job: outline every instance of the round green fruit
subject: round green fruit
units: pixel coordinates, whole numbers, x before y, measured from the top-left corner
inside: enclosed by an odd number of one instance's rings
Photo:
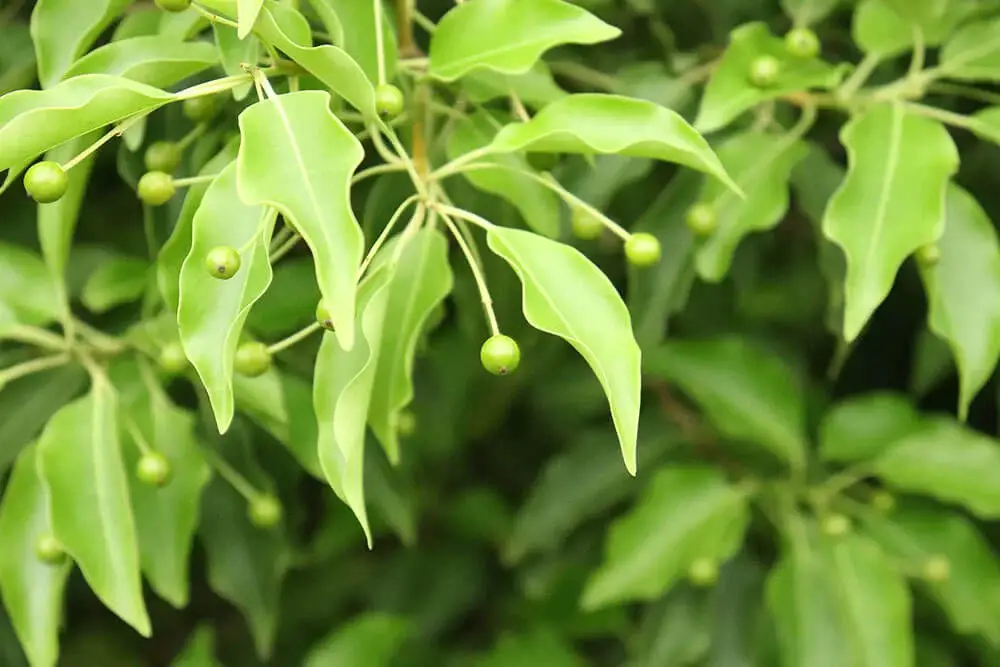
[[[191,0],[155,0],[155,4],[161,9],[168,12],[181,12],[187,9],[191,4]]]
[[[221,279],[227,279],[231,278],[239,271],[241,264],[241,259],[239,254],[234,248],[227,246],[218,246],[209,251],[205,258],[205,266],[211,276]]]
[[[234,361],[234,368],[235,372],[248,377],[257,377],[268,371],[272,364],[272,358],[267,346],[260,342],[247,342],[240,345],[237,349]]]
[[[167,484],[171,476],[171,466],[168,460],[161,454],[157,452],[148,452],[141,457],[137,465],[136,473],[139,480],[143,483],[150,486],[161,487]]]
[[[248,515],[251,522],[254,526],[263,529],[270,529],[276,526],[281,522],[283,515],[283,508],[279,499],[273,495],[269,494],[264,494],[258,496],[251,501],[248,508]]]
[[[27,194],[39,203],[51,203],[57,201],[65,194],[68,184],[68,176],[65,170],[57,163],[50,161],[43,161],[32,166],[24,176],[24,186]]]
[[[207,122],[213,118],[218,109],[217,98],[212,95],[207,95],[186,99],[183,103],[182,109],[184,116],[193,122],[198,123]]]
[[[574,207],[571,220],[573,233],[579,238],[585,240],[593,240],[599,237],[604,230],[604,226],[601,220],[588,211],[579,207]]]
[[[896,502],[894,496],[890,493],[884,490],[877,490],[872,495],[870,499],[870,504],[880,512],[887,513],[894,509]]]
[[[317,303],[316,315],[316,319],[323,328],[330,331],[334,331],[334,326],[331,311],[325,301],[321,300]]]
[[[165,345],[160,351],[158,358],[158,364],[163,371],[170,374],[177,374],[182,372],[187,368],[189,363],[182,346],[179,342],[173,342]]]
[[[936,555],[927,559],[923,566],[921,574],[922,578],[927,581],[933,583],[942,583],[946,581],[950,578],[950,562],[947,557],[940,555]]]
[[[180,164],[182,153],[180,149],[176,143],[167,141],[159,141],[153,143],[148,147],[144,156],[144,163],[148,171],[155,172],[173,173]]]
[[[688,578],[692,584],[701,587],[705,587],[714,585],[718,578],[718,566],[712,559],[702,558],[693,562],[688,571]]]
[[[935,266],[940,260],[941,254],[939,246],[935,243],[920,246],[916,253],[916,258],[919,265],[926,267]]]
[[[821,525],[822,532],[829,537],[840,537],[848,533],[851,529],[851,524],[850,519],[842,514],[836,513],[825,516]]]
[[[147,205],[157,207],[166,203],[176,194],[176,188],[173,177],[169,174],[161,171],[150,171],[143,175],[138,184],[138,198]]]
[[[819,54],[821,46],[820,41],[815,32],[807,27],[801,27],[790,30],[784,37],[786,51],[795,58],[809,59],[817,57]]]
[[[382,84],[375,88],[375,100],[376,110],[379,115],[384,118],[393,118],[397,116],[402,112],[404,105],[404,98],[402,93],[396,86],[389,84]]]
[[[417,424],[416,417],[412,411],[404,410],[398,414],[396,426],[397,434],[401,437],[407,437],[411,435],[415,432]]]
[[[707,237],[714,233],[718,225],[717,217],[713,208],[710,204],[703,202],[699,202],[690,207],[685,215],[685,221],[688,228],[696,237]]]
[[[66,553],[62,545],[53,535],[45,533],[39,536],[35,544],[35,553],[38,560],[46,564],[53,565],[59,565],[66,561]]]
[[[481,348],[480,356],[483,367],[489,372],[495,375],[508,375],[517,369],[520,359],[520,351],[517,342],[511,337],[500,334],[496,334],[485,341]]]
[[[659,261],[661,254],[661,248],[660,243],[657,238],[650,234],[646,233],[637,233],[631,235],[625,243],[625,252],[627,260],[630,264],[636,267],[645,267],[653,265]]]
[[[781,72],[781,62],[776,58],[769,55],[763,55],[754,59],[751,63],[748,75],[750,81],[755,87],[762,88],[768,88],[775,85]]]

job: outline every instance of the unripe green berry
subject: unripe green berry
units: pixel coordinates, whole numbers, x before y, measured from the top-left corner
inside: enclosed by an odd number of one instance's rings
[[[947,581],[950,577],[950,562],[947,557],[940,555],[935,555],[927,559],[922,568],[921,575],[924,580],[933,583],[942,583]]]
[[[191,0],[155,0],[155,4],[164,11],[171,12],[180,12],[185,10],[191,5]]]
[[[148,205],[156,207],[166,203],[176,194],[176,186],[173,178],[170,174],[160,171],[150,171],[143,175],[138,184],[138,198]]]
[[[334,325],[331,311],[325,301],[321,299],[317,305],[316,314],[316,319],[323,328],[330,331],[334,331]]]
[[[395,86],[391,84],[383,84],[376,87],[375,92],[375,100],[376,110],[379,115],[384,118],[393,118],[400,114],[404,106],[404,98],[402,92]]]
[[[38,560],[46,564],[53,565],[59,565],[65,562],[67,555],[62,545],[53,535],[45,533],[39,536],[35,544],[35,553]]]
[[[685,221],[688,228],[696,237],[707,237],[714,233],[718,226],[717,217],[713,208],[710,204],[703,202],[699,202],[690,207],[686,214]]]
[[[165,345],[160,351],[158,358],[158,362],[161,369],[165,372],[171,374],[177,374],[182,372],[187,368],[189,363],[182,346],[179,342],[172,342]]]
[[[936,265],[940,260],[941,254],[939,246],[935,243],[931,243],[920,247],[916,252],[916,257],[918,264],[924,267],[930,267]]]
[[[234,369],[236,373],[250,377],[257,377],[268,371],[272,364],[272,358],[267,346],[260,342],[247,342],[240,345],[237,349],[234,360]]]
[[[712,586],[717,582],[718,576],[718,567],[714,560],[705,558],[701,558],[694,561],[689,568],[688,573],[688,579],[696,586],[703,587]]]
[[[24,179],[24,186],[27,194],[39,203],[51,203],[57,201],[65,194],[68,184],[68,176],[66,172],[58,163],[50,161],[45,161],[34,164],[26,173]]]
[[[807,27],[801,27],[790,30],[784,37],[786,51],[791,55],[797,58],[808,59],[814,58],[819,54],[821,45],[819,39],[813,30]]]
[[[507,375],[515,371],[519,364],[520,358],[519,346],[513,338],[500,334],[495,334],[485,341],[481,348],[480,356],[482,365],[486,370],[495,375]]]
[[[625,252],[628,262],[635,267],[645,267],[653,265],[659,261],[661,254],[661,248],[660,243],[656,237],[648,233],[637,233],[631,235],[625,243]]]
[[[279,499],[273,495],[269,494],[256,496],[249,504],[248,509],[248,515],[251,522],[254,526],[263,529],[270,529],[276,526],[281,522],[283,515],[283,508]]]
[[[150,486],[161,487],[167,484],[171,476],[171,466],[169,461],[161,454],[157,452],[148,452],[141,457],[137,465],[136,473],[139,480],[145,484]]]
[[[147,149],[144,156],[144,163],[148,171],[155,172],[173,173],[180,164],[182,153],[177,144],[173,142],[165,141],[158,141],[150,145]]]
[[[776,58],[769,55],[763,55],[754,59],[751,63],[748,75],[750,81],[755,87],[762,88],[768,88],[774,85],[777,81],[781,71],[781,62]]]
[[[205,258],[205,266],[211,276],[221,279],[228,279],[232,277],[239,271],[241,264],[241,258],[238,252],[234,248],[227,246],[218,246],[209,251]]]
[[[585,240],[593,240],[599,237],[604,229],[603,223],[594,215],[581,207],[573,207],[571,222],[573,233],[579,238]]]
[[[412,411],[405,410],[397,414],[396,428],[398,436],[407,437],[411,435],[415,432],[417,424],[416,417]]]
[[[183,102],[182,109],[183,115],[193,122],[198,123],[206,122],[212,119],[218,110],[217,98],[213,95],[206,95],[187,99]]]
[[[884,490],[877,490],[872,495],[870,499],[870,504],[880,512],[887,513],[894,509],[896,502],[894,496],[890,493]]]
[[[824,534],[830,537],[840,537],[848,533],[851,529],[851,523],[850,519],[842,514],[836,513],[825,516],[821,525],[821,529]]]

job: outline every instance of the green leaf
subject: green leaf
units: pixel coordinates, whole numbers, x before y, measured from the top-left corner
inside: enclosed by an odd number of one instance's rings
[[[21,644],[31,664],[35,667],[55,667],[59,653],[59,631],[63,613],[63,591],[72,566],[71,561],[56,565],[43,562],[36,556],[36,545],[39,539],[52,533],[48,515],[48,501],[36,468],[37,449],[33,444],[21,453],[7,484],[0,507],[0,541],[5,546],[0,551],[0,595]]]
[[[706,558],[719,562],[727,560],[741,548],[750,517],[745,491],[730,485],[719,471],[707,467],[690,466],[661,469],[654,477],[636,505],[626,514],[611,524],[607,536],[604,562],[588,580],[582,601],[585,610],[627,601],[656,599],[684,575],[695,560]]]
[[[19,90],[0,97],[0,170],[16,167],[22,168],[30,161],[46,151],[75,137],[121,120],[133,114],[150,111],[172,100],[172,94],[122,78],[104,75],[94,74],[73,78],[45,91]]]
[[[627,667],[658,667],[666,665],[673,667],[685,667],[698,664],[706,655],[712,642],[710,622],[711,609],[704,593],[688,587],[679,587],[662,600],[644,609],[640,633],[629,654],[633,656]]]
[[[247,321],[247,328],[264,339],[272,338],[277,339],[291,334],[315,322],[317,304],[320,299],[312,258],[308,256],[287,257],[273,267],[274,274],[271,287],[251,311]]]
[[[0,96],[17,89],[30,87],[35,78],[36,63],[29,28],[21,24],[8,22],[4,27],[4,39],[0,47]]]
[[[574,652],[571,645],[550,630],[537,629],[529,633],[520,635],[506,635],[501,638],[489,653],[472,662],[472,667],[525,667],[530,664],[548,667],[585,667],[586,663]]]
[[[806,441],[804,392],[796,373],[779,357],[741,338],[721,338],[713,340],[669,342],[649,355],[646,367],[647,372],[673,383],[695,400],[718,431],[728,437],[757,444],[797,469],[804,465]]]
[[[559,337],[571,344],[590,365],[607,395],[626,468],[634,475],[636,471],[636,446],[641,390],[641,353],[634,337],[628,311],[611,281],[579,251],[571,247],[529,232],[494,226],[488,230],[488,244],[491,250],[506,261],[517,274],[522,284],[523,311],[528,322],[535,328]]]
[[[218,62],[216,51],[209,43],[199,41],[193,42],[180,42],[176,38],[167,36],[145,36],[112,42],[96,49],[74,63],[67,73],[65,78],[89,74],[101,74],[117,76],[159,88],[165,88],[209,68]]]
[[[830,14],[839,5],[841,0],[781,0],[782,9],[791,17],[796,25],[807,26],[820,21]]]
[[[192,634],[181,654],[177,656],[171,664],[171,667],[222,667],[215,657],[215,633],[211,626],[204,625],[197,628]]]
[[[107,261],[100,264],[94,272],[90,274],[81,292],[81,301],[91,312],[102,313],[118,305],[131,302],[140,298],[146,289],[150,266],[147,261],[133,257],[121,256],[112,256]]]
[[[40,80],[44,88],[54,86],[63,76],[75,60],[85,53],[107,27],[131,4],[133,0],[92,0],[82,3],[77,0],[38,0],[32,12],[31,21],[31,33],[35,48]]]
[[[219,60],[226,74],[232,76],[243,73],[242,64],[258,62],[261,46],[260,41],[252,35],[240,40],[236,29],[217,22],[212,25]],[[239,100],[243,100],[253,88],[253,84],[250,82],[233,89],[233,98]]]
[[[744,112],[765,101],[807,89],[831,89],[843,80],[844,70],[817,59],[800,59],[789,54],[782,39],[772,35],[766,24],[755,22],[742,25],[731,32],[728,46],[706,87],[694,125],[701,132],[711,132],[726,126]],[[765,88],[752,85],[749,74],[752,62],[760,56],[770,56],[780,63],[780,73],[775,85]]]
[[[514,75],[507,75],[493,70],[481,69],[470,73],[463,79],[463,89],[471,101],[480,104],[499,98],[508,98],[512,90],[525,105],[535,108],[540,108],[566,97],[568,93],[557,85],[550,70],[544,61],[539,60],[526,73]]]
[[[924,46],[937,46],[950,37],[959,26],[982,10],[982,3],[972,0],[932,0],[913,2],[906,0],[864,0],[858,4],[854,13],[852,25],[852,35],[855,42],[866,52],[881,59],[892,57],[913,47],[916,27],[920,30]]]
[[[351,28],[343,31],[343,42],[337,42],[360,66],[373,85],[379,84],[378,54],[375,36],[375,14],[373,0],[312,0],[315,5],[328,5],[341,24]],[[392,81],[396,72],[398,53],[396,37],[389,12],[383,10],[383,53],[385,73],[385,80]]]
[[[484,157],[481,161],[502,166],[496,169],[473,170],[463,173],[464,177],[478,189],[501,197],[517,209],[526,223],[532,230],[550,237],[558,236],[560,229],[560,200],[555,193],[534,179],[517,171],[535,172],[523,157],[509,153]],[[499,124],[488,112],[481,110],[455,123],[448,137],[447,153],[451,161],[491,143],[497,133]]]
[[[738,244],[747,234],[771,229],[783,219],[789,207],[789,184],[792,170],[807,154],[807,146],[795,134],[777,135],[750,131],[733,136],[719,147],[717,153],[723,166],[747,197],[741,198],[719,181],[705,181],[699,200],[708,203],[716,215],[717,230],[701,242],[696,253],[697,273],[704,279],[711,282],[720,282],[730,268]]]
[[[945,218],[945,195],[948,181],[958,168],[958,153],[947,131],[939,122],[906,113],[900,104],[879,104],[849,121],[841,132],[841,141],[847,149],[849,166],[846,178],[829,203],[823,219],[823,233],[843,250],[847,261],[845,292],[844,338],[849,342],[857,337],[875,310],[889,293],[899,267],[905,259],[923,245],[935,242],[942,232]]]
[[[363,235],[350,205],[349,186],[352,175],[363,159],[364,152],[359,142],[330,110],[330,97],[326,92],[306,91],[281,96],[255,104],[240,115],[242,143],[237,161],[238,187],[243,200],[253,204],[265,204],[278,209],[303,238],[313,254],[317,279],[323,298],[329,303],[337,337],[345,349],[351,349],[355,336],[356,279],[364,248]]]
[[[885,392],[877,392],[850,398],[837,404],[824,416],[819,429],[820,453],[825,460],[848,463],[865,461],[878,457],[902,439],[922,429],[923,423],[919,413],[904,395]]]
[[[142,592],[138,543],[129,494],[128,480],[118,434],[118,401],[114,389],[104,375],[93,375],[90,394],[61,408],[47,424],[38,444],[38,466],[50,503],[50,513],[54,534],[77,563],[94,593],[115,613],[144,636],[150,636],[151,630]]]
[[[431,314],[452,290],[453,276],[448,260],[448,241],[440,232],[426,227],[400,243],[405,243],[395,261],[395,268],[388,290],[388,301],[367,420],[391,462],[397,463],[399,459],[399,441],[397,423],[399,414],[413,399],[413,370],[416,347]]]
[[[367,277],[358,290],[357,328],[360,333],[350,350],[344,350],[335,335],[325,334],[316,361],[313,395],[314,406],[319,425],[319,457],[324,474],[337,495],[351,508],[365,532],[370,548],[372,543],[364,496],[364,461],[365,427],[373,390],[380,351],[393,271],[390,266],[382,265]]]
[[[932,266],[920,266],[929,302],[929,327],[935,334],[948,342],[959,370],[960,383],[958,413],[962,421],[966,418],[971,401],[989,379],[1000,358],[1000,246],[994,226],[983,209],[972,195],[953,183],[947,191],[944,232],[939,241],[940,259]]]
[[[902,490],[932,496],[942,501],[960,504],[981,517],[994,518],[1000,516],[1000,445],[995,440],[946,419],[935,419],[925,421],[925,428],[904,438],[874,462],[874,472],[889,485]]]
[[[626,156],[649,158],[681,164],[714,176],[735,191],[739,190],[705,140],[677,113],[650,102],[612,95],[586,93],[571,95],[549,105],[527,122],[508,125],[498,133],[488,148],[493,152],[510,152],[613,153]]]
[[[308,653],[303,667],[337,667],[341,666],[362,667],[388,667],[411,633],[410,622],[405,618],[378,612],[371,612],[355,617],[323,639]]]
[[[264,4],[264,0],[237,0],[238,36],[241,39],[245,39],[253,29]]]
[[[454,6],[439,22],[431,40],[429,73],[445,81],[455,80],[476,69],[487,68],[506,74],[520,74],[528,71],[545,51],[562,44],[594,44],[619,37],[621,31],[580,8],[562,0],[478,0]]]
[[[43,325],[55,320],[61,313],[60,299],[57,285],[48,269],[38,256],[22,247],[0,242],[0,331],[6,326],[14,324]]]
[[[187,355],[207,390],[220,432],[224,432],[230,425],[233,415],[232,379],[234,358],[248,311],[270,284],[272,272],[267,252],[275,220],[274,212],[261,206],[244,204],[237,193],[237,166],[232,162],[209,187],[193,220],[191,249],[181,268],[178,319],[181,340]],[[205,256],[216,246],[226,246],[243,249],[241,269],[229,280],[216,279],[205,267]]]
[[[1000,30],[1000,19],[986,19],[969,23],[961,28],[957,32],[943,47],[940,52],[939,65],[942,74],[950,78],[962,80],[975,80],[1000,81],[1000,42],[996,38],[997,31]]]

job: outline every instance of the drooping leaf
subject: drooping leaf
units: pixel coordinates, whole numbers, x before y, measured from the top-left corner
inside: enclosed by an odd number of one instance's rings
[[[350,28],[343,31],[343,42],[338,44],[359,64],[374,86],[380,82],[378,66],[379,59],[375,34],[375,20],[374,3],[369,0],[312,0],[315,5],[326,4],[334,12],[341,24]],[[391,81],[395,75],[398,52],[396,37],[389,12],[383,11],[382,37],[383,41],[383,59],[385,71],[385,79]]]
[[[204,625],[199,627],[194,631],[180,655],[171,663],[171,667],[222,667],[215,657],[215,633],[211,626]]]
[[[350,179],[365,154],[360,143],[330,110],[330,95],[319,91],[306,91],[281,96],[255,104],[240,115],[242,142],[237,160],[239,195],[247,202],[271,206],[279,210],[303,238],[314,256],[317,280],[323,297],[329,304],[337,338],[345,349],[351,349],[355,336],[354,329],[357,273],[364,249],[363,235],[351,208],[348,195]]]
[[[38,0],[32,12],[31,21],[31,34],[35,48],[41,84],[46,88],[54,85],[62,78],[74,61],[82,55],[97,39],[107,26],[131,4],[133,0],[89,0],[83,3],[73,0]]]
[[[88,278],[81,291],[81,301],[91,312],[102,313],[121,304],[137,300],[142,296],[147,286],[150,266],[148,262],[139,258],[124,256],[114,256],[99,266]]]
[[[938,122],[910,114],[899,104],[878,104],[849,121],[841,132],[841,140],[847,149],[849,166],[847,177],[830,201],[823,219],[823,234],[843,249],[847,262],[845,294],[844,337],[849,343],[857,337],[875,310],[887,296],[900,266],[905,259],[923,245],[935,242],[942,232],[945,218],[945,193],[949,178],[958,168],[958,153],[946,129]]]
[[[356,617],[324,638],[310,651],[305,660],[304,667],[336,667],[340,665],[349,665],[353,667],[388,667],[411,632],[410,622],[406,618],[375,612],[371,612]]]
[[[181,42],[172,37],[150,36],[112,42],[93,51],[74,63],[67,73],[66,78],[88,74],[103,74],[121,77],[159,88],[165,88],[215,65],[219,61],[214,48],[206,42]]]
[[[634,475],[636,471],[636,443],[640,402],[641,351],[635,341],[627,308],[610,280],[579,251],[571,247],[529,232],[494,226],[488,232],[488,247],[506,261],[517,274],[522,284],[523,311],[527,320],[533,327],[566,340],[583,356],[599,380],[607,396],[626,468]]]
[[[237,75],[243,72],[242,64],[258,62],[261,45],[259,40],[253,34],[241,40],[235,28],[217,22],[212,25],[219,60],[225,72],[231,76]],[[233,89],[233,97],[238,100],[244,99],[253,87],[253,83],[249,82],[243,85]]]
[[[839,403],[827,412],[820,425],[819,441],[820,453],[827,460],[849,463],[869,460],[877,457],[887,451],[903,438],[918,431],[923,427],[920,414],[903,395],[879,392],[853,397]]]
[[[457,5],[440,20],[431,41],[429,73],[445,81],[455,80],[476,69],[487,68],[506,74],[520,74],[528,71],[546,50],[561,44],[593,44],[617,38],[621,32],[586,11],[563,0],[479,0]]]
[[[0,242],[0,331],[7,326],[15,324],[44,325],[58,318],[62,311],[58,285],[40,257],[24,248],[14,245]]]
[[[490,146],[493,152],[513,152],[612,153],[626,156],[650,158],[684,165],[716,177],[728,187],[739,190],[703,137],[675,112],[650,102],[613,95],[587,93],[568,96],[547,106],[529,121],[506,126],[496,136]]]
[[[262,10],[264,4],[264,0],[237,0],[238,33],[239,39],[245,39],[253,29],[258,17]]]
[[[635,506],[611,525],[607,537],[604,561],[588,581],[582,600],[584,608],[593,609],[618,602],[655,599],[667,591],[697,559],[708,558],[718,563],[728,559],[740,549],[749,520],[749,509],[745,492],[729,484],[721,473],[707,466],[668,467],[657,473]]]
[[[233,415],[232,379],[234,358],[247,312],[269,285],[272,273],[268,255],[268,247],[275,219],[275,214],[264,207],[244,204],[237,193],[237,167],[232,162],[208,188],[193,220],[191,249],[181,268],[178,313],[180,336],[187,356],[198,373],[208,393],[220,433],[230,426]],[[205,264],[206,255],[219,245],[243,250],[240,270],[227,281],[212,276]]]
[[[961,28],[943,47],[940,54],[940,67],[943,73],[953,79],[996,81],[1000,80],[1000,45],[994,38],[1000,26],[1000,19],[984,19],[969,23]]]
[[[481,104],[497,98],[507,98],[513,91],[524,104],[533,108],[540,108],[569,95],[555,81],[549,67],[540,59],[528,71],[521,74],[509,75],[487,69],[481,69],[468,73],[463,80],[463,89],[471,101]]]

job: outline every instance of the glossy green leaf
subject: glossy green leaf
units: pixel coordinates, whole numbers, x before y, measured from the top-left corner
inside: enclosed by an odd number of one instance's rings
[[[319,91],[306,91],[281,96],[255,104],[240,115],[242,142],[237,160],[238,187],[243,201],[271,206],[279,210],[304,239],[315,259],[317,281],[324,299],[329,303],[337,337],[344,348],[349,350],[353,346],[357,274],[364,249],[363,235],[350,205],[349,186],[352,175],[362,160],[364,152],[359,142],[330,110],[330,95]]]
[[[91,312],[102,313],[121,304],[135,301],[143,295],[147,285],[150,266],[147,261],[133,257],[121,256],[114,256],[99,266],[88,278],[81,293],[81,301]]]
[[[35,78],[36,63],[29,29],[22,24],[8,22],[4,27],[4,39],[0,45],[0,96],[14,90],[30,87]]]
[[[533,65],[528,71],[521,74],[509,75],[487,69],[481,69],[467,74],[463,80],[463,89],[471,101],[481,104],[497,98],[508,98],[512,90],[524,104],[530,107],[540,108],[565,97],[569,94],[558,86],[545,62],[540,60]]]
[[[718,148],[717,153],[725,169],[733,178],[746,197],[741,198],[719,181],[711,180],[705,181],[699,200],[709,204],[715,213],[717,221],[717,229],[699,244],[696,254],[697,273],[704,279],[713,282],[721,281],[729,270],[737,247],[743,238],[752,233],[770,229],[777,225],[786,214],[789,204],[789,183],[792,170],[807,154],[807,146],[794,135],[779,135],[754,132],[746,132],[729,138]]]
[[[96,49],[74,63],[67,73],[66,78],[88,74],[101,74],[117,76],[160,88],[167,87],[209,68],[219,62],[215,50],[209,43],[199,41],[193,42],[182,42],[173,37],[165,36],[148,36],[115,41]]]
[[[264,0],[237,0],[238,33],[239,39],[245,39],[253,29],[258,17],[262,10],[264,4]]]
[[[399,651],[411,632],[410,622],[405,618],[374,611],[354,618],[342,627],[336,629],[327,637],[321,640],[307,655],[303,667],[338,667],[342,665],[354,667],[389,667],[393,658]]]
[[[335,0],[306,0],[307,6],[311,7],[329,36],[329,42],[335,45],[343,47],[346,39],[343,23],[338,14],[334,9],[333,4]],[[369,36],[374,41],[374,32]],[[376,50],[372,49],[371,53],[376,54]],[[374,19],[371,24],[374,26]],[[371,10],[374,11],[374,5]],[[395,38],[394,33],[392,38]]]
[[[1000,245],[993,225],[983,209],[972,195],[956,185],[950,185],[946,197],[945,225],[943,234],[938,242],[941,257],[935,265],[920,268],[929,302],[929,328],[949,343],[959,371],[960,383],[958,410],[959,417],[964,420],[973,399],[989,379],[1000,358]]]
[[[343,26],[348,26],[348,30],[343,30],[343,42],[337,44],[342,48],[359,64],[373,85],[379,84],[378,55],[375,36],[375,18],[374,5],[371,0],[312,0],[315,5],[327,4]],[[383,55],[386,80],[390,81],[395,77],[398,50],[394,28],[389,11],[383,11]]]
[[[258,62],[261,48],[260,41],[253,35],[240,39],[236,29],[216,22],[212,27],[218,53],[218,59],[227,75],[233,76],[243,73],[242,63],[253,62]],[[233,97],[238,100],[244,99],[253,88],[253,84],[249,82],[233,89]]]
[[[584,667],[586,663],[575,653],[571,645],[550,630],[538,629],[521,635],[508,635],[501,638],[489,653],[472,662],[472,667],[517,667],[531,665],[544,665],[548,667]]]
[[[734,190],[739,191],[706,141],[677,113],[649,102],[613,95],[587,93],[568,96],[549,105],[527,122],[508,125],[497,134],[490,146],[492,152],[514,152],[611,153],[627,156],[649,158],[681,164],[714,176]]]
[[[951,78],[965,80],[977,80],[996,81],[1000,80],[1000,41],[994,39],[1000,27],[1000,19],[985,19],[969,23],[963,27],[942,47],[940,55],[940,66],[942,73]]]
[[[706,86],[694,125],[701,132],[711,132],[726,126],[740,115],[762,102],[805,89],[829,89],[838,85],[844,76],[844,70],[817,59],[798,59],[789,54],[782,39],[771,34],[766,24],[755,22],[737,27],[730,35],[728,47]],[[775,85],[765,88],[753,86],[748,77],[752,61],[764,55],[777,59],[780,64],[780,73]]]
[[[850,398],[837,404],[827,412],[820,425],[819,432],[820,454],[827,460],[849,463],[865,461],[878,457],[904,438],[922,429],[923,423],[920,415],[909,400],[903,395],[884,392],[877,392]]]
[[[156,34],[171,37],[178,40],[189,40],[210,24],[209,20],[190,6],[187,10],[176,12],[160,12],[160,19],[157,27]]]
[[[846,257],[844,336],[849,343],[857,337],[875,310],[889,293],[900,265],[911,254],[924,245],[935,242],[942,232],[945,218],[945,194],[948,180],[958,167],[957,151],[946,129],[938,122],[906,113],[903,105],[882,103],[851,119],[841,132],[841,141],[848,150],[848,175],[830,201],[823,220],[823,233],[842,249]]]
[[[73,138],[138,113],[150,111],[170,101],[174,95],[155,88],[118,77],[95,74],[73,78],[45,91],[25,90],[15,91],[0,98],[0,170],[17,166],[22,167],[38,155]]]
[[[232,162],[209,187],[193,220],[191,249],[181,268],[178,319],[181,339],[187,356],[198,373],[208,393],[220,433],[230,426],[233,415],[232,379],[234,358],[247,312],[270,284],[272,272],[268,256],[268,248],[275,219],[274,213],[265,207],[243,203],[237,193],[237,166]],[[215,278],[206,270],[205,257],[217,245],[243,249],[241,269],[226,281]]]
[[[559,337],[571,344],[585,359],[599,380],[608,398],[625,465],[630,473],[636,474],[636,447],[641,387],[641,353],[635,341],[627,308],[610,280],[579,251],[571,247],[529,232],[493,226],[488,231],[488,247],[506,261],[517,274],[522,284],[523,312],[528,322],[535,328]]]
[[[417,343],[424,332],[429,316],[452,291],[453,277],[449,263],[447,239],[439,231],[428,228],[419,231],[406,241],[396,261],[391,282],[388,287],[388,301],[367,421],[392,462],[397,463],[399,459],[399,439],[397,428],[399,414],[413,399],[413,368]]]
[[[215,633],[211,626],[204,625],[194,631],[180,655],[175,658],[170,667],[222,667],[215,657]]]
[[[0,551],[0,595],[22,647],[33,667],[55,667],[59,653],[59,631],[62,618],[64,587],[72,566],[71,561],[56,565],[43,562],[36,556],[36,544],[40,538],[52,533],[48,515],[48,501],[37,471],[37,447],[32,445],[21,453],[7,484],[0,507],[0,541],[5,546]]]
[[[151,628],[142,593],[138,541],[129,495],[128,479],[118,434],[118,399],[107,378],[101,375],[92,375],[91,391],[87,396],[65,406],[51,418],[41,436],[38,447],[38,468],[49,499],[53,533],[77,563],[91,589],[110,609],[144,636],[150,636]]]
[[[708,558],[721,563],[740,550],[750,517],[745,492],[729,484],[721,473],[711,468],[691,466],[666,468],[656,474],[636,505],[626,514],[611,524],[607,537],[604,561],[589,579],[582,600],[583,607],[592,609],[618,602],[655,599],[668,590],[687,570],[696,559]]]
[[[793,20],[796,25],[808,26],[821,20],[831,13],[837,7],[841,0],[781,0],[782,8]]]
[[[0,242],[0,332],[6,326],[16,324],[43,325],[57,319],[61,310],[58,286],[41,258],[24,248],[14,245]]]
[[[753,443],[764,448],[794,468],[804,466],[806,442],[805,427],[805,400],[798,376],[781,358],[741,338],[722,338],[703,341],[673,341],[650,353],[646,365],[647,372],[675,384],[696,402],[716,429],[725,436]]]
[[[344,350],[335,335],[325,333],[316,361],[313,403],[319,424],[318,445],[320,462],[326,478],[339,497],[351,508],[365,532],[370,548],[372,541],[364,495],[364,452],[366,419],[370,407],[380,353],[393,270],[391,265],[384,265],[367,277],[358,290],[357,330],[359,334],[350,350]]]
[[[529,70],[545,51],[562,44],[594,44],[619,37],[621,31],[580,8],[562,0],[477,0],[455,6],[440,21],[431,41],[429,70],[431,75],[446,81],[455,80],[476,69],[487,68],[507,74],[520,74]]]
[[[51,87],[62,78],[75,60],[85,53],[107,27],[131,4],[133,0],[92,0],[82,3],[77,0],[39,0],[35,4],[31,18],[31,33],[35,48],[40,80],[44,88]]]

